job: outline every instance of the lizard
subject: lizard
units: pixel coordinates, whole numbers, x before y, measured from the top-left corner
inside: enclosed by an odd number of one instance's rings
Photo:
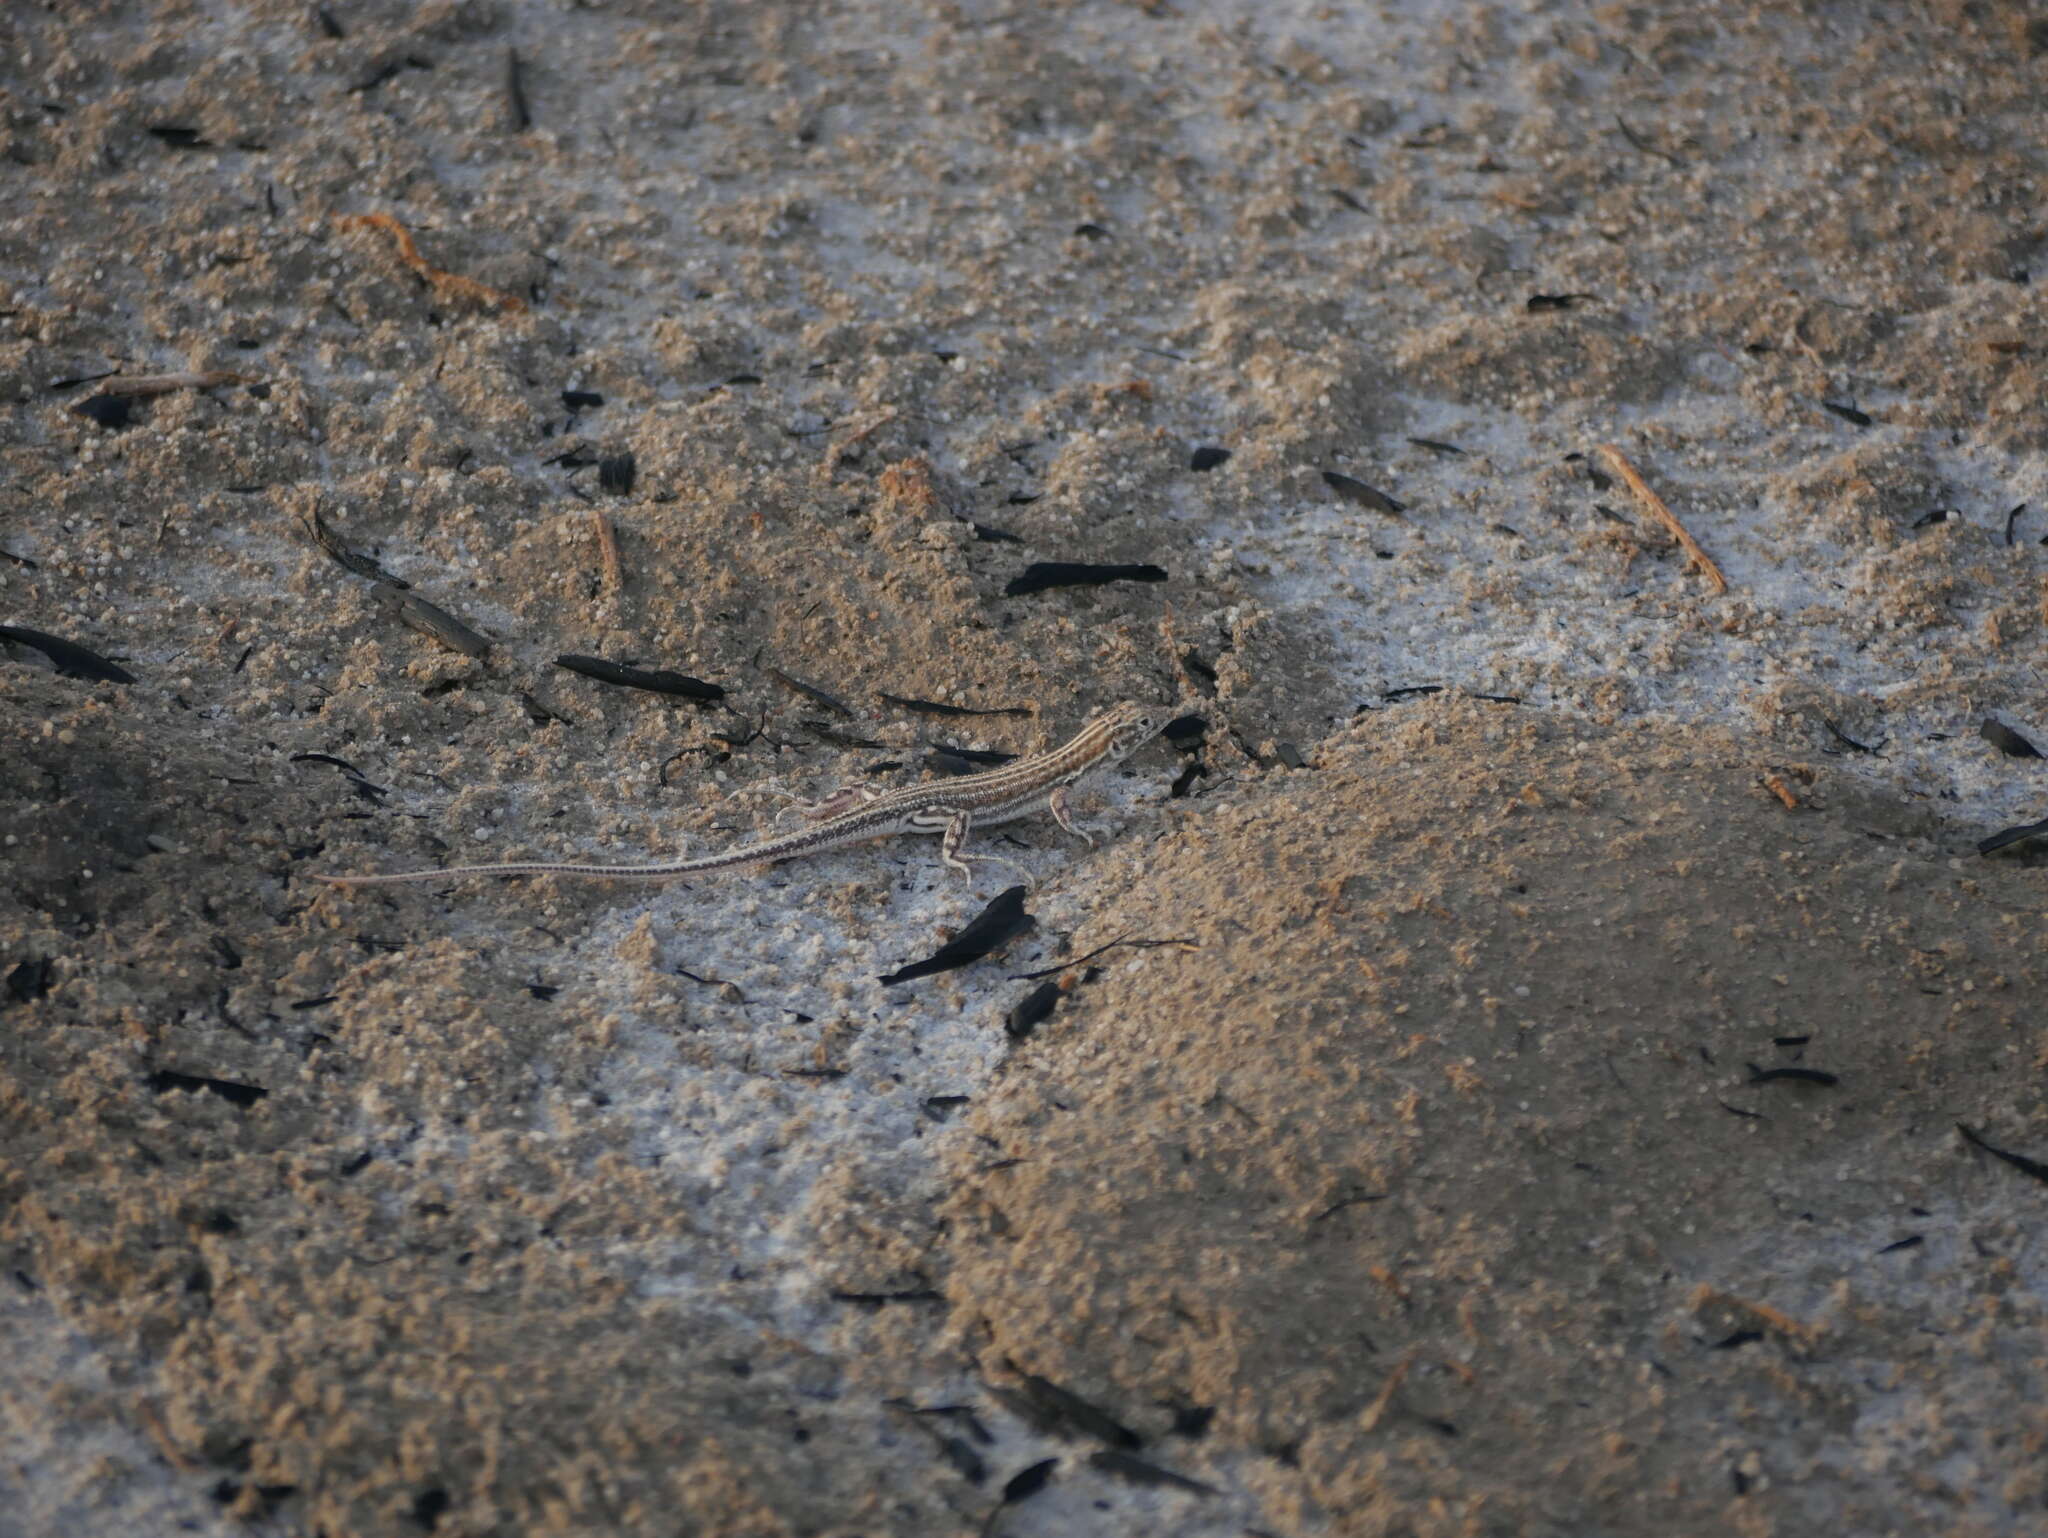
[[[1068,789],[1084,776],[1127,759],[1160,732],[1171,713],[1163,707],[1125,701],[1093,716],[1073,737],[1056,748],[978,773],[887,790],[868,784],[847,787],[803,809],[816,825],[808,829],[760,839],[720,853],[640,865],[528,862],[465,866],[384,874],[316,875],[311,879],[346,888],[486,876],[561,875],[606,879],[658,880],[770,862],[905,833],[938,833],[942,863],[971,879],[973,863],[1012,863],[995,856],[963,854],[962,847],[973,828],[994,826],[1047,810],[1062,828],[1093,849],[1097,840],[1072,822]]]

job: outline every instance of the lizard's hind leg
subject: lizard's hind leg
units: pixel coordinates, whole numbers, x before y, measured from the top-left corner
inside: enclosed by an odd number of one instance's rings
[[[871,803],[885,793],[882,788],[871,783],[864,782],[852,786],[844,787],[819,800],[807,800],[789,792],[777,791],[773,793],[791,802],[778,813],[778,820],[793,810],[808,821],[821,821]]]

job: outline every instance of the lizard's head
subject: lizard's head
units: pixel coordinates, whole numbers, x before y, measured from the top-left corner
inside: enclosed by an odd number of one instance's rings
[[[1164,706],[1124,701],[1096,716],[1094,723],[1109,732],[1108,757],[1113,761],[1120,761],[1130,756],[1156,736],[1172,717],[1171,709]]]

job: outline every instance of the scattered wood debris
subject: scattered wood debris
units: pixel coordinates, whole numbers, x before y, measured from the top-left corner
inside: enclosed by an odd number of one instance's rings
[[[636,459],[632,452],[625,451],[618,454],[600,457],[598,464],[600,489],[610,494],[622,496],[631,494],[636,478]]]
[[[1052,1014],[1064,992],[1057,981],[1047,981],[1040,984],[1008,1011],[1005,1021],[1005,1031],[1012,1041],[1021,1041],[1029,1038],[1040,1024]]]
[[[935,743],[924,753],[923,762],[927,768],[940,775],[959,775],[984,771],[1015,760],[1018,755],[998,751],[970,749],[950,744]]]
[[[854,719],[855,713],[851,707],[835,696],[813,685],[804,682],[770,665],[764,670],[774,679],[801,695],[847,719]]]
[[[23,960],[9,971],[5,980],[5,991],[8,999],[17,1004],[28,1003],[47,995],[52,985],[55,970],[53,958],[45,956]]]
[[[61,676],[127,684],[135,683],[134,675],[80,644],[25,627],[0,624],[0,640],[26,646],[43,653]]]
[[[379,805],[390,790],[370,782],[355,765],[336,756],[323,753],[301,753],[291,755],[288,761],[294,763],[309,762],[323,764],[340,769],[348,779],[352,791],[360,798]]]
[[[431,59],[415,52],[383,52],[376,56],[346,89],[352,94],[368,93],[397,77],[403,70],[432,71],[435,65]]]
[[[1618,113],[1615,122],[1622,135],[1638,152],[1661,159],[1676,167],[1682,167],[1684,163],[1677,155],[1657,147],[1631,127]]]
[[[1395,1396],[1414,1365],[1414,1359],[1411,1355],[1397,1363],[1388,1374],[1378,1394],[1360,1415],[1358,1421],[1360,1429],[1368,1433],[1376,1429],[1385,1417]]]
[[[1679,521],[1663,500],[1648,484],[1628,459],[1614,445],[1600,445],[1596,451],[1643,506],[1664,525],[1679,543],[1693,563],[1708,579],[1716,597],[1729,591],[1727,580],[1717,565]]]
[[[927,958],[909,964],[879,979],[885,985],[894,985],[962,967],[980,959],[1036,926],[1036,919],[1023,908],[1026,887],[1019,885],[1006,889],[952,939]]]
[[[72,388],[82,384],[95,383],[108,378],[116,377],[118,369],[109,369],[94,373],[62,377],[51,381],[48,387],[52,392],[58,392]]]
[[[472,658],[481,658],[487,655],[491,644],[489,640],[444,610],[414,593],[402,591],[387,582],[380,582],[371,588],[371,597],[385,613],[408,627]]]
[[[888,704],[918,713],[946,717],[1012,716],[1027,717],[1034,713],[1027,707],[970,708],[911,697],[901,697],[877,690],[878,697]]]
[[[1141,1487],[1166,1487],[1204,1496],[1213,1496],[1219,1493],[1215,1487],[1174,1472],[1128,1452],[1113,1448],[1097,1449],[1089,1458],[1090,1465],[1099,1471]]]
[[[111,376],[104,380],[98,394],[103,397],[145,397],[169,393],[182,389],[208,389],[255,383],[252,378],[231,371],[211,370],[177,372],[154,375]]]
[[[1340,472],[1326,470],[1321,472],[1322,479],[1330,490],[1342,499],[1392,517],[1399,517],[1406,511],[1406,505],[1384,492],[1362,481]]]
[[[1759,777],[1758,783],[1777,797],[1788,811],[1798,811],[1802,804],[1795,793],[1790,789],[1782,775],[1774,771],[1769,771]]]
[[[556,665],[604,683],[673,695],[707,703],[724,699],[725,688],[671,670],[648,670],[591,656],[565,654],[555,657]]]
[[[1070,1390],[1037,1375],[1020,1370],[1013,1361],[1006,1364],[1020,1378],[1016,1387],[990,1385],[993,1396],[1043,1434],[1065,1438],[1085,1437],[1131,1452],[1143,1447],[1143,1438],[1110,1413]]]
[[[899,1400],[890,1400],[885,1404],[930,1438],[935,1448],[951,1467],[971,1484],[980,1485],[987,1479],[987,1465],[966,1438],[952,1434],[933,1422],[937,1417],[959,1415],[968,1418],[969,1432],[986,1445],[993,1439],[970,1412],[947,1405],[926,1410]]]
[[[1876,745],[1868,745],[1850,737],[1843,731],[1838,723],[1827,717],[1821,717],[1822,724],[1836,742],[1853,752],[1864,754],[1875,754],[1890,739],[1883,739]]]
[[[130,425],[133,417],[133,404],[131,398],[119,396],[96,395],[77,402],[68,409],[72,412],[110,430],[118,430]]]
[[[206,1092],[216,1095],[238,1109],[247,1109],[266,1097],[270,1091],[263,1086],[204,1075],[189,1074],[169,1069],[158,1069],[148,1076],[148,1086],[154,1093],[182,1092],[191,1093]]]
[[[877,750],[885,746],[880,741],[840,730],[825,722],[807,719],[799,722],[803,729],[819,741],[838,746],[862,750]],[[870,769],[871,774],[883,771]]]
[[[529,720],[537,727],[544,727],[552,723],[575,729],[576,723],[539,700],[530,691],[520,690],[517,697]]]
[[[1688,1307],[1696,1314],[1711,1306],[1746,1316],[1756,1324],[1775,1332],[1791,1344],[1804,1347],[1812,1343],[1819,1331],[1774,1307],[1701,1283],[1688,1300]],[[1761,1332],[1739,1332],[1752,1340],[1762,1338]],[[1719,1343],[1725,1350],[1729,1341]]]
[[[1034,562],[1005,586],[1004,595],[1010,597],[1027,595],[1058,587],[1101,585],[1121,581],[1157,583],[1169,580],[1169,575],[1161,566],[1145,563],[1097,564],[1070,562]]]
[[[610,520],[601,509],[591,507],[589,514],[598,543],[606,589],[615,594],[623,587],[623,576],[617,540]]]
[[[410,589],[411,583],[389,573],[375,559],[360,552],[348,545],[322,516],[316,500],[305,521],[316,542],[328,556],[345,569],[374,583],[400,590]]]
[[[524,89],[522,61],[516,49],[508,47],[506,51],[505,80],[507,118],[514,132],[524,132],[531,128],[533,120],[529,102]]]
[[[1979,841],[1977,846],[1980,854],[1989,855],[2000,849],[2038,837],[2048,837],[2048,818],[2034,823],[2019,825],[2002,830]]]
[[[1695,1309],[1714,1305],[1745,1312],[1760,1325],[1795,1343],[1808,1344],[1820,1333],[1818,1327],[1801,1321],[1771,1305],[1730,1293],[1703,1283],[1695,1291],[1690,1301]]]
[[[1012,980],[1031,981],[1053,977],[1082,967],[1096,958],[1120,947],[1139,949],[1174,947],[1193,949],[1201,948],[1199,942],[1187,937],[1149,938],[1120,937],[1080,956],[1063,960],[1052,966],[1031,972],[1012,975]]]
[[[1748,1083],[1754,1085],[1776,1082],[1791,1082],[1831,1087],[1839,1084],[1839,1076],[1821,1070],[1790,1066],[1763,1068],[1752,1062],[1745,1062],[1750,1075]]]
[[[1956,1128],[1970,1144],[2040,1181],[2048,1182],[2048,1165],[2030,1157],[1994,1146],[1965,1124],[1958,1122]]]
[[[1006,1506],[1018,1503],[1038,1493],[1048,1484],[1060,1461],[1056,1458],[1048,1458],[1034,1463],[1021,1470],[1005,1482],[1001,1495],[1001,1505]],[[983,1530],[990,1531],[992,1523]]]
[[[2020,758],[2040,759],[2044,756],[2033,743],[2016,731],[1993,718],[1987,718],[1980,726],[1979,736],[2005,755]]]

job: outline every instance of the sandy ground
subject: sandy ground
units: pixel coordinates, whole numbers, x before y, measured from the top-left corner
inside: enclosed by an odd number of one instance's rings
[[[2044,846],[1977,841],[2048,814],[2048,724],[2048,445],[2039,310],[2048,28],[2016,7],[1045,4],[80,4],[0,16],[0,618],[111,658],[128,683],[61,670],[33,644],[0,651],[0,1533],[963,1535],[2029,1534],[2048,1517]],[[918,779],[932,747],[1029,752],[1125,697],[1203,718],[1080,797],[1096,851],[1037,821],[983,843],[1030,869],[1032,931],[963,971],[883,983],[969,922],[1010,877],[961,882],[910,842],[657,888],[541,879],[334,893],[308,873],[711,850],[775,824],[785,794]],[[555,665],[564,653],[681,672],[726,691],[709,703],[605,685]],[[1166,579],[1009,595],[1030,563],[1144,563]],[[478,657],[408,625],[366,576],[381,569],[489,643]],[[1601,451],[1636,468],[1723,574],[1720,592]],[[1028,1027],[1011,1012],[1047,977],[1059,1007]]]

